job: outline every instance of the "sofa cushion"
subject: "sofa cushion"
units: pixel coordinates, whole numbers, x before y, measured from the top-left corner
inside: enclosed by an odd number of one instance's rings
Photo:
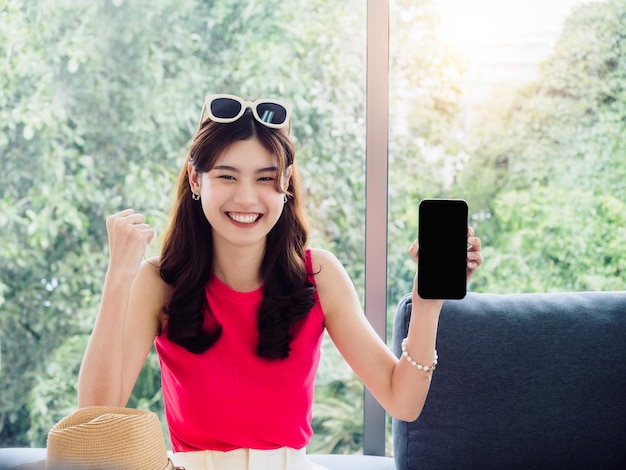
[[[398,470],[441,469],[553,469],[626,468],[626,292],[569,293],[498,295],[470,293],[464,300],[446,302],[441,313],[437,344],[439,362],[423,412],[418,420],[411,423],[393,420],[394,451]],[[408,329],[411,298],[408,294],[398,306],[393,331],[394,352],[400,357],[400,344]]]

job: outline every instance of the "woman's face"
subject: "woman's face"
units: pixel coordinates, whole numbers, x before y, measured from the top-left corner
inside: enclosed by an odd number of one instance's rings
[[[214,166],[210,171],[198,174],[190,167],[189,171],[191,190],[200,195],[203,211],[213,230],[213,238],[216,243],[225,242],[232,245],[245,246],[256,244],[264,244],[266,236],[278,220],[284,208],[284,193],[278,192],[275,187],[275,181],[277,176],[278,158],[261,145],[256,138],[238,141],[229,146],[217,160]],[[285,190],[288,186],[290,175],[290,168],[282,178],[281,187]]]

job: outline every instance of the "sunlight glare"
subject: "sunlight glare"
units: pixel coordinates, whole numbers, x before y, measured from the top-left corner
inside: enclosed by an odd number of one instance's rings
[[[574,7],[588,2],[590,0],[523,0],[519,1],[507,0],[434,0],[442,20],[439,38],[464,54],[469,61],[471,67],[499,64],[518,64],[510,68],[512,73],[529,75],[530,68],[545,59],[551,51],[562,29],[565,19]]]

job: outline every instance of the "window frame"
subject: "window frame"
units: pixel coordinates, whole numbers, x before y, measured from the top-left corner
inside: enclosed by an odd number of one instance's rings
[[[366,82],[366,141],[365,210],[365,295],[364,304],[365,314],[379,336],[386,342],[387,282],[388,196],[389,74],[389,0],[367,0],[367,47]],[[384,410],[367,389],[365,388],[363,418],[363,454],[385,456],[386,415]]]

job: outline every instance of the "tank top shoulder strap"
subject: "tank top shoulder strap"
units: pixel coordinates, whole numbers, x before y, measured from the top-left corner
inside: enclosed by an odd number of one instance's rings
[[[305,266],[307,273],[308,280],[314,285],[316,285],[314,273],[313,271],[311,250],[308,247],[305,252]]]

